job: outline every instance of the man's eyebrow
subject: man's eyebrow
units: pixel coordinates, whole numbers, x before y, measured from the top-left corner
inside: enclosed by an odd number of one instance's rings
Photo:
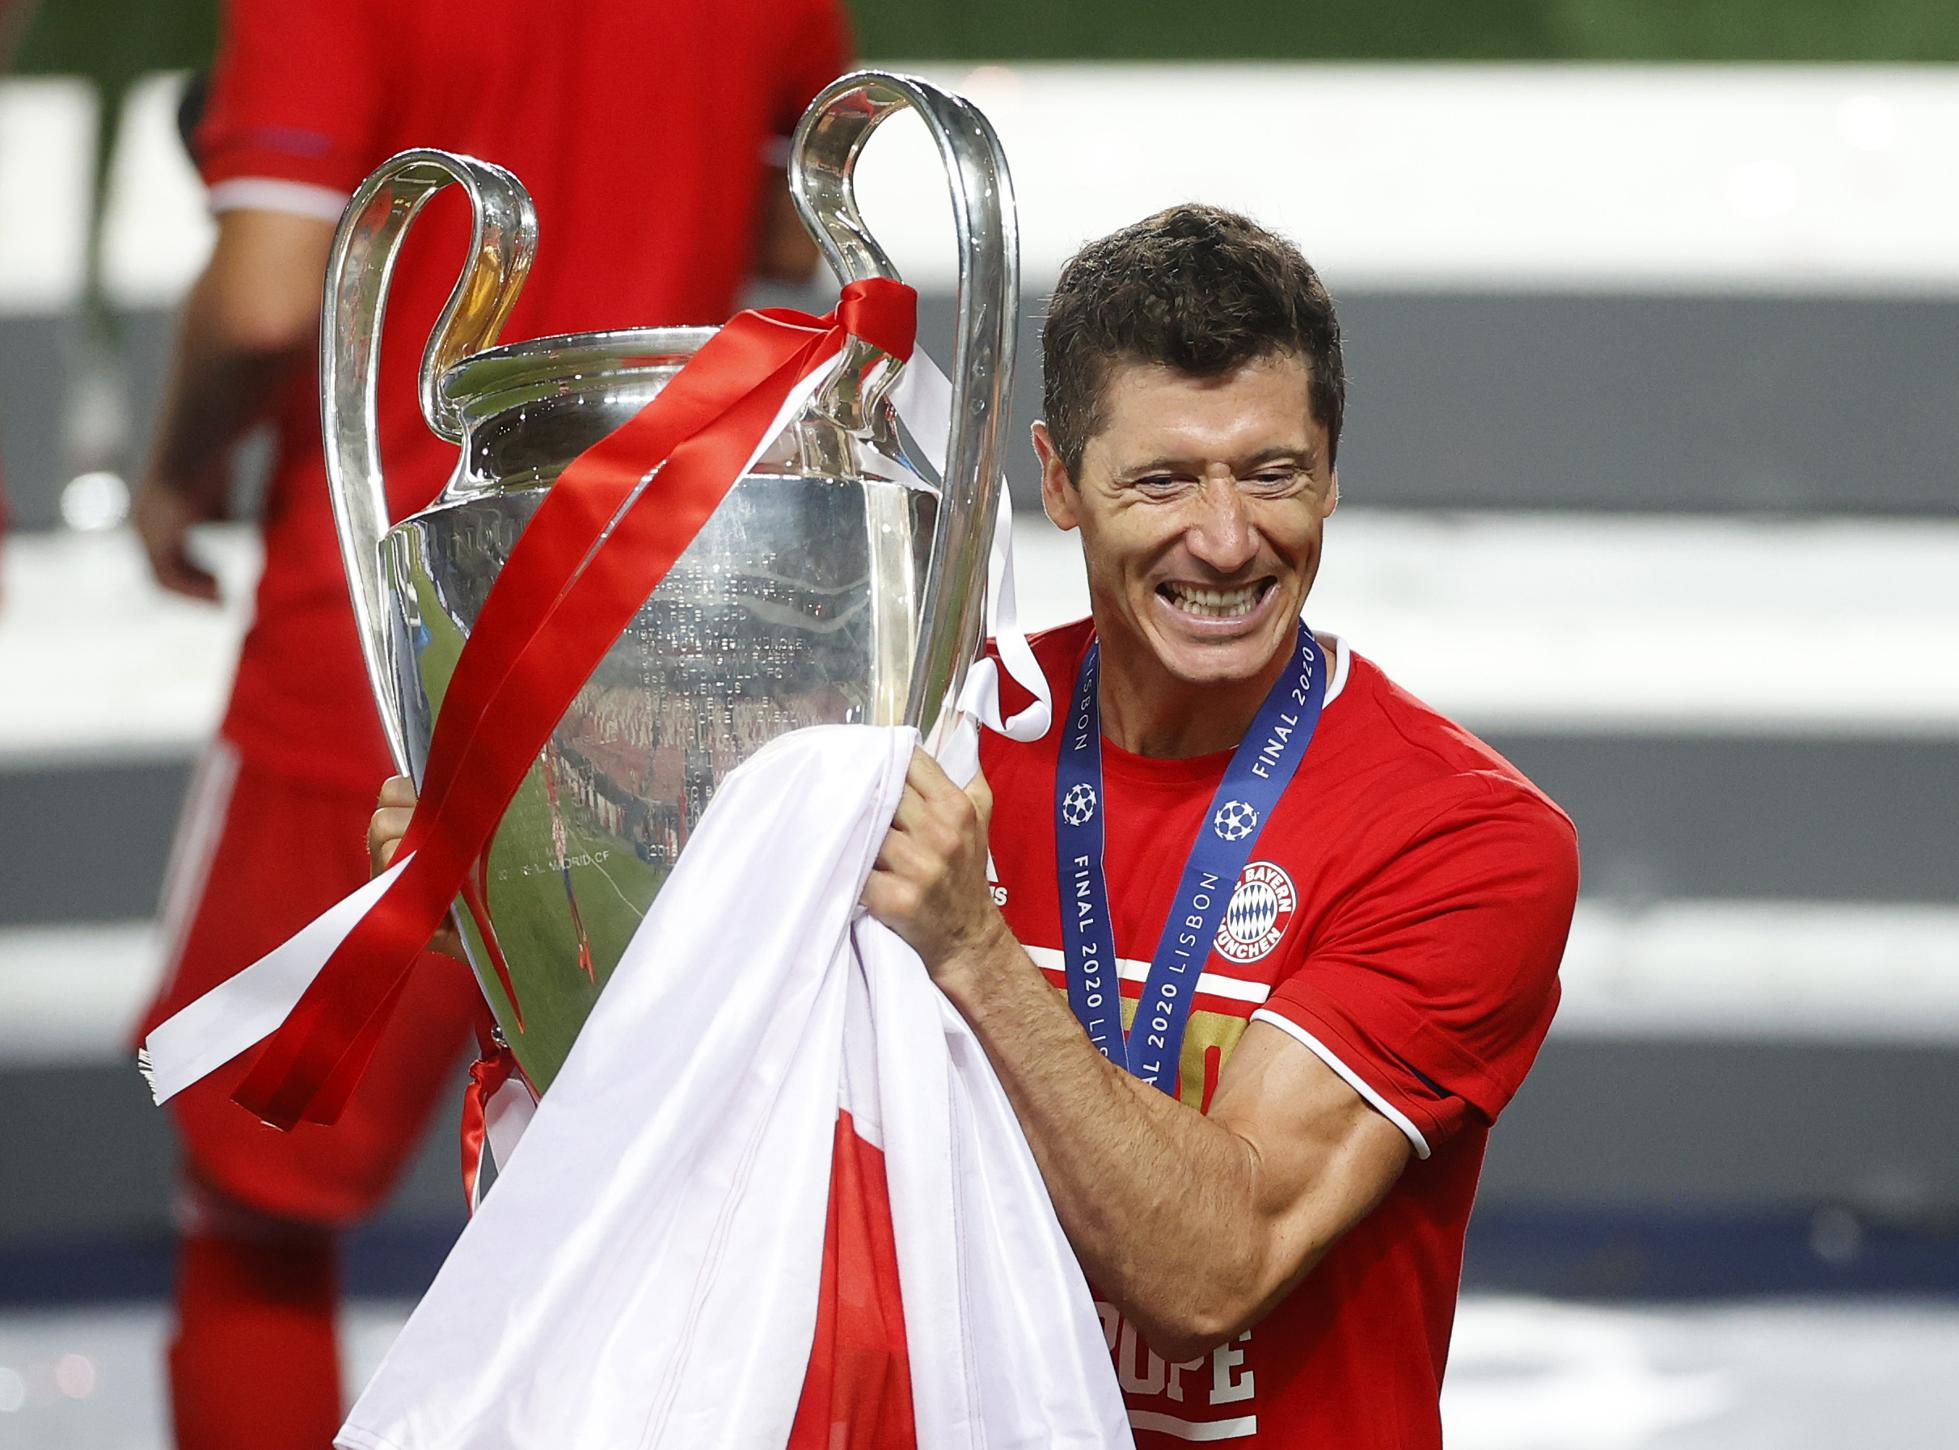
[[[1194,460],[1166,455],[1127,465],[1117,471],[1118,475],[1125,477],[1163,470],[1171,470],[1189,468],[1193,466]]]
[[[1236,468],[1240,472],[1249,471],[1279,459],[1295,459],[1310,469],[1317,457],[1313,448],[1308,442],[1286,445],[1277,445],[1260,450],[1239,461]]]
[[[1234,462],[1234,472],[1249,472],[1279,459],[1296,460],[1309,469],[1314,465],[1316,454],[1311,444],[1303,443],[1276,445],[1261,449]],[[1164,455],[1123,467],[1117,472],[1117,477],[1131,477],[1161,470],[1201,470],[1205,460]]]

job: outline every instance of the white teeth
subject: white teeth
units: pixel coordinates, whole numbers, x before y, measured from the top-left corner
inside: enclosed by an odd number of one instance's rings
[[[1215,590],[1177,583],[1166,585],[1171,601],[1182,611],[1200,616],[1218,618],[1234,618],[1246,614],[1255,606],[1262,594],[1261,585],[1253,584],[1230,590]]]

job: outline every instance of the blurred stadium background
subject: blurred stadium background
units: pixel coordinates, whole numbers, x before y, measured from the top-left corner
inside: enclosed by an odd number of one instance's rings
[[[1187,196],[1238,206],[1296,236],[1341,299],[1354,377],[1339,512],[1312,614],[1513,757],[1579,820],[1587,874],[1560,1019],[1531,1082],[1492,1140],[1447,1406],[1452,1445],[1522,1450],[1950,1445],[1959,1416],[1959,749],[1959,9],[1871,0],[1523,0],[1147,7],[1102,0],[853,0],[861,50],[970,92],[1000,127],[1019,186],[1027,290],[1017,428],[1035,414],[1039,303],[1062,257],[1083,238]],[[14,525],[0,552],[0,1450],[151,1450],[163,1443],[159,1358],[168,1256],[169,1145],[123,1046],[154,969],[150,922],[179,793],[222,699],[253,565],[247,528],[212,530],[232,604],[216,613],[159,594],[118,522],[159,388],[172,310],[209,240],[200,193],[173,131],[183,73],[209,61],[212,4],[65,0],[42,7],[0,92],[0,454]],[[450,1125],[352,1255],[354,1376],[371,1366],[460,1223]],[[941,198],[918,136],[876,147],[864,182],[873,221],[922,289],[942,357],[952,301]],[[1024,590],[1042,621],[1080,612],[1073,550],[1037,520],[1030,454],[1015,451]]]

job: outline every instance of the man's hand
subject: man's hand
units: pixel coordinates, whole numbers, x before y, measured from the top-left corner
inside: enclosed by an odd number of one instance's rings
[[[196,497],[152,475],[140,486],[132,502],[131,521],[159,585],[169,591],[207,602],[218,602],[220,595],[215,575],[195,561],[187,547],[188,531],[195,525],[223,517],[222,493],[213,498],[208,489],[197,491],[204,496]]]
[[[418,797],[411,777],[398,775],[386,779],[378,795],[376,809],[370,819],[368,834],[371,878],[380,874],[390,863],[410,822]]]
[[[1011,940],[1005,921],[992,901],[985,877],[992,796],[983,775],[977,774],[965,791],[953,784],[933,758],[921,749],[912,758],[903,797],[860,898],[869,912],[910,944],[942,987]]]
[[[368,837],[371,877],[378,875],[387,867],[397,850],[413,815],[417,794],[412,780],[406,776],[392,776],[384,782],[377,800],[377,807],[370,819]],[[430,948],[461,960],[466,960],[460,938],[453,922],[446,918],[443,925],[429,944]]]

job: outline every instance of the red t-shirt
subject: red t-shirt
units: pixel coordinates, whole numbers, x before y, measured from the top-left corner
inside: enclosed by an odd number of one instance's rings
[[[1579,872],[1572,822],[1510,764],[1337,642],[1323,717],[1299,770],[1259,835],[1198,983],[1179,1068],[1181,1101],[1206,1110],[1224,1064],[1252,1018],[1272,1023],[1328,1064],[1407,1136],[1417,1155],[1389,1194],[1261,1324],[1197,1362],[1167,1366],[1107,1304],[1099,1305],[1139,1443],[1146,1450],[1203,1441],[1344,1450],[1430,1450],[1441,1445],[1438,1399],[1459,1284],[1462,1247],[1489,1126],[1521,1083],[1550,1024]],[[1103,740],[1105,874],[1127,1023],[1192,843],[1230,755],[1160,761],[1126,753]],[[1013,932],[1058,989],[1065,986],[1053,823],[1058,730],[1030,746],[987,735],[981,759],[996,800],[991,832],[996,897]],[[1034,649],[1058,701],[1069,699],[1092,629],[1085,620],[1037,637]]]
[[[502,338],[507,341],[580,330],[725,321],[750,268],[772,138],[789,134],[810,98],[847,66],[848,41],[837,0],[716,0],[711,5],[599,0],[545,7],[513,0],[229,0],[225,38],[196,147],[215,208],[258,207],[336,219],[348,193],[390,154],[415,146],[459,151],[508,167],[532,193],[539,220],[538,258]],[[277,454],[263,516],[267,560],[224,729],[254,764],[371,791],[387,761],[352,622],[324,484],[317,378],[310,368],[286,392],[276,418]],[[408,236],[389,294],[379,399],[382,456],[395,518],[424,506],[448,477],[456,451],[427,430],[414,398],[421,351],[465,256],[468,205],[454,187],[436,199]]]

